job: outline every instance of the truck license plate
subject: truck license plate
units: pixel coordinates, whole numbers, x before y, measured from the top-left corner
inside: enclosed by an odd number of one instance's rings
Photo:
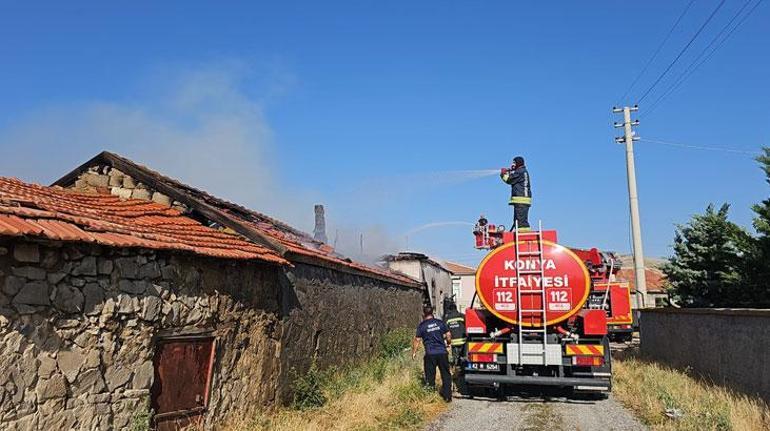
[[[466,363],[466,370],[475,371],[500,371],[500,366],[496,363]]]

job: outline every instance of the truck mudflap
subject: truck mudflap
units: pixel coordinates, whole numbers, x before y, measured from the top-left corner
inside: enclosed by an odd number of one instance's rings
[[[609,377],[564,377],[542,376],[526,376],[491,374],[484,374],[468,373],[463,376],[466,384],[475,385],[486,385],[503,384],[526,385],[559,386],[587,388],[589,387],[609,391],[611,388],[611,381]]]

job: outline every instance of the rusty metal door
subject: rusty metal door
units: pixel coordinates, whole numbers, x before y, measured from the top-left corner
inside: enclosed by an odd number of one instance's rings
[[[153,422],[157,431],[176,431],[192,425],[203,424],[203,418],[207,407],[215,349],[213,337],[170,337],[159,340],[154,358],[155,378],[151,391],[151,405],[154,412]]]

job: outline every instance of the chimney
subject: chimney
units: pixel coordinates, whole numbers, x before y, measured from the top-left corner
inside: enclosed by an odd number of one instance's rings
[[[328,241],[326,234],[326,227],[324,209],[323,205],[318,204],[314,206],[315,218],[314,239],[318,241],[323,243],[327,243]]]

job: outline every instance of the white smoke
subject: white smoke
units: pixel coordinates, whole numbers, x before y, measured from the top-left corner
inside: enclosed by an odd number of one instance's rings
[[[152,95],[129,101],[96,100],[43,107],[13,120],[10,126],[0,130],[0,176],[15,176],[27,181],[49,184],[103,150],[112,151],[190,185],[282,220],[302,230],[311,231],[313,224],[313,204],[327,204],[329,241],[343,254],[369,262],[403,247],[403,234],[395,235],[382,225],[362,225],[344,218],[354,205],[358,214],[377,211],[377,206],[394,202],[381,196],[373,196],[372,191],[398,194],[400,199],[409,198],[406,194],[495,174],[497,170],[435,172],[375,178],[362,182],[360,190],[333,196],[323,196],[315,190],[291,188],[284,179],[276,161],[273,132],[263,114],[263,102],[287,91],[294,79],[290,74],[278,73],[266,87],[260,100],[244,89],[244,80],[252,71],[235,62],[170,74],[160,81],[150,82],[137,93]]]

